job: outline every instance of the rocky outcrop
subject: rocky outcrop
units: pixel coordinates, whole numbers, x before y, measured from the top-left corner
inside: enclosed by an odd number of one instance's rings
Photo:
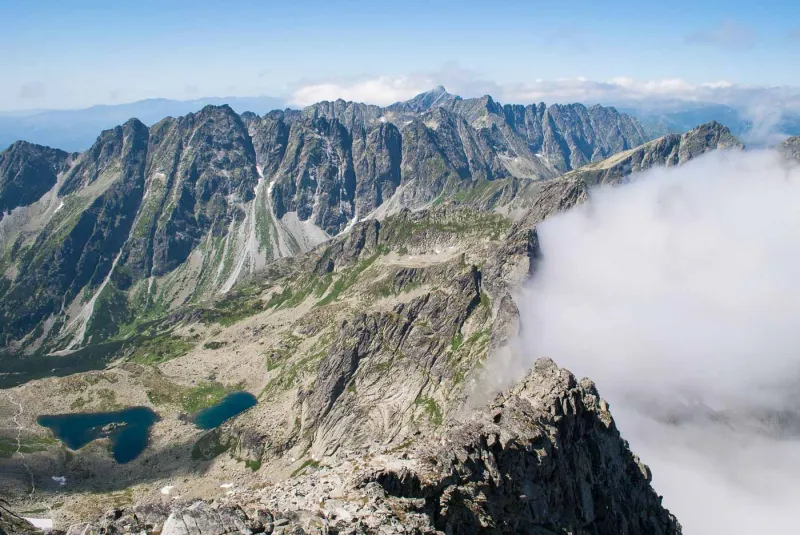
[[[445,432],[444,444],[424,462],[417,479],[411,474],[389,472],[378,477],[388,492],[410,497],[419,496],[434,504],[435,527],[449,533],[485,532],[492,533],[574,533],[578,534],[627,533],[680,534],[680,525],[661,505],[661,499],[650,487],[650,471],[629,449],[617,430],[607,405],[600,397],[593,383],[586,379],[579,381],[569,372],[559,368],[550,360],[542,358],[521,382],[499,396],[464,424],[456,424]]]
[[[227,106],[216,107],[208,106],[199,112],[177,119],[166,119],[151,127],[151,141],[148,148],[147,176],[147,194],[140,211],[143,217],[139,217],[126,246],[122,262],[137,278],[165,274],[180,266],[208,235],[222,236],[231,223],[244,218],[244,205],[253,199],[259,178],[256,169],[256,158],[251,138],[241,119]]]
[[[24,141],[20,141],[13,144],[0,154],[0,221],[6,213],[17,207],[30,205],[38,200],[56,184],[58,175],[68,169],[71,158],[75,156],[63,151],[29,143]]]
[[[800,162],[800,136],[794,136],[786,139],[777,146],[777,151],[787,159],[794,162]]]
[[[394,307],[390,311],[361,314],[341,325],[333,343],[319,364],[315,384],[307,396],[301,395],[301,433],[313,434],[313,452],[321,457],[331,456],[338,448],[353,449],[374,442],[388,442],[411,425],[410,417],[416,412],[435,424],[440,423],[448,390],[459,381],[455,378],[474,367],[476,356],[459,346],[471,333],[463,326],[469,318],[481,325],[488,320],[488,310],[477,310],[481,302],[480,273],[475,268],[460,270],[454,266],[449,271],[454,280],[441,291],[433,291]],[[419,274],[399,272],[395,287],[411,283]],[[402,389],[397,387],[396,377],[403,377]]]
[[[636,120],[611,108],[599,106],[586,107],[581,104],[556,105],[546,106],[542,103],[535,105],[501,105],[488,96],[477,99],[469,99],[450,102],[447,107],[467,119],[470,124],[485,131],[495,147],[502,148],[502,153],[513,159],[521,159],[529,165],[535,165],[537,160],[545,161],[553,176],[595,161],[599,161],[617,152],[640,145],[647,140],[647,136]]]
[[[286,150],[283,160],[271,180],[274,184],[270,201],[274,203],[276,215],[279,219],[289,212],[294,212],[300,220],[313,222],[321,228],[335,233],[344,228],[354,215],[356,180],[352,156],[352,139],[349,132],[337,119],[329,120],[323,118],[296,122],[290,128]]]
[[[302,229],[287,229],[266,206],[267,186],[259,176],[256,153],[249,131],[239,116],[226,106],[208,106],[199,112],[175,119],[167,118],[149,129],[136,119],[102,133],[92,148],[77,157],[63,173],[52,198],[31,210],[31,218],[8,226],[10,232],[0,232],[0,263],[6,272],[0,282],[0,315],[3,319],[3,341],[22,341],[27,333],[45,337],[50,348],[100,341],[116,334],[120,325],[132,321],[155,301],[180,304],[196,293],[202,295],[230,287],[240,278],[265,264],[266,260],[306,250],[325,238],[309,238]],[[142,288],[136,285],[151,277],[162,278],[160,295],[138,301],[125,292]],[[280,154],[281,147],[261,144],[259,148],[270,166],[271,152]],[[187,264],[193,264],[175,281],[168,278]],[[37,229],[32,235],[17,234],[17,228]],[[149,282],[147,292],[160,287]]]
[[[39,535],[43,533],[42,531],[23,518],[19,516],[4,506],[4,500],[0,499],[0,527],[0,535]]]
[[[707,152],[718,150],[744,150],[744,145],[730,133],[728,128],[716,122],[712,122],[693,129],[683,134],[670,134],[644,144],[637,148],[619,153],[603,161],[583,167],[568,174],[563,178],[578,179],[590,186],[621,183],[633,173],[640,172],[655,167],[670,167],[683,164]]]
[[[463,420],[448,422],[439,437],[423,439],[407,449],[393,449],[376,456],[349,455],[341,464],[317,470],[258,491],[250,491],[212,503],[200,502],[112,511],[98,521],[71,527],[67,534],[102,533],[159,533],[170,535],[242,533],[453,534],[457,533],[614,535],[621,534],[678,535],[682,527],[661,504],[661,499],[650,486],[650,470],[631,452],[617,430],[608,406],[589,379],[580,380],[545,358],[538,361],[524,379]]]
[[[272,532],[273,525],[263,516],[250,518],[237,506],[212,506],[202,501],[171,508],[161,504],[134,507],[130,509],[111,509],[101,518],[93,522],[71,525],[67,531],[67,535],[91,535],[99,533],[110,535],[132,533],[159,533],[163,535],[222,535],[232,533],[246,534]]]

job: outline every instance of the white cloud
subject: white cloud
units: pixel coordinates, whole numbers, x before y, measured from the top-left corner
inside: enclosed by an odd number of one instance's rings
[[[432,80],[419,76],[383,76],[370,79],[355,80],[348,82],[329,82],[313,83],[299,87],[292,92],[290,99],[291,104],[299,106],[306,106],[324,100],[332,101],[340,98],[350,101],[362,102],[385,106],[399,101],[406,100],[431,88]]]
[[[343,99],[380,105],[386,105],[413,97],[438,85],[444,85],[450,92],[466,98],[490,94],[500,102],[525,104],[538,102],[555,103],[582,102],[587,103],[642,105],[658,107],[673,106],[677,103],[718,103],[744,108],[769,102],[776,108],[800,110],[800,87],[778,86],[773,87],[740,85],[726,80],[712,80],[700,83],[694,83],[678,78],[668,78],[656,80],[639,80],[629,77],[613,77],[604,81],[591,80],[581,77],[550,80],[533,79],[529,81],[500,84],[486,79],[476,72],[453,65],[449,65],[438,71],[396,76],[387,75],[344,80],[326,80],[296,85],[289,99],[293,105],[304,106],[323,100]]]
[[[800,315],[800,212],[800,172],[769,152],[729,153],[710,154],[681,167],[648,171],[626,186],[592,191],[591,202],[541,223],[538,229],[544,259],[523,299],[524,347],[505,370],[510,382],[538,356],[549,356],[578,375],[592,378],[610,405],[624,437],[654,472],[654,486],[683,525],[685,534],[720,533],[736,534],[793,532],[800,493],[800,406],[795,392],[800,385],[800,334],[796,320]]]

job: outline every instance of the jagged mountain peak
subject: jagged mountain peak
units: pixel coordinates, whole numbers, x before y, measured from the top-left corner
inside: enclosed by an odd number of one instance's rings
[[[431,90],[421,93],[406,101],[402,102],[397,102],[386,109],[393,111],[397,111],[414,112],[418,113],[431,110],[433,108],[445,105],[453,101],[461,100],[461,97],[449,93],[441,84]]]

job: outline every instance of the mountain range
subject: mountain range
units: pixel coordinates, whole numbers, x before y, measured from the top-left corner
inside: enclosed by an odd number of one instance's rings
[[[89,151],[72,154],[19,141],[0,155],[0,247],[4,277],[0,286],[3,341],[8,347],[50,350],[79,347],[117,334],[115,326],[124,320],[229,289],[275,259],[305,251],[367,218],[382,217],[406,208],[417,210],[447,201],[497,209],[523,197],[532,182],[548,179],[642,144],[646,138],[638,122],[609,108],[574,105],[503,106],[488,97],[464,100],[440,89],[386,108],[342,101],[318,103],[303,110],[238,115],[228,106],[208,106],[184,117],[163,119],[149,128],[136,118],[101,134]]]
[[[285,98],[261,96],[257,97],[212,97],[187,100],[150,99],[120,104],[93,106],[85,109],[0,111],[0,149],[4,149],[16,141],[23,139],[35,144],[56,147],[70,152],[87,150],[94,143],[99,132],[123,123],[133,116],[149,127],[166,117],[176,117],[195,112],[208,105],[228,105],[239,114],[247,112],[263,115],[275,109],[287,109],[291,102]],[[784,137],[800,134],[800,117],[790,109],[781,106],[753,108],[744,104],[732,105],[709,102],[692,102],[676,100],[658,101],[622,101],[602,102],[638,120],[647,137],[653,139],[671,133],[682,133],[698,125],[715,121],[727,125],[732,133],[752,146],[772,146]],[[388,108],[402,108],[408,111],[423,111],[437,105],[436,99],[453,100],[455,96],[439,90],[424,93],[408,101],[398,103]]]

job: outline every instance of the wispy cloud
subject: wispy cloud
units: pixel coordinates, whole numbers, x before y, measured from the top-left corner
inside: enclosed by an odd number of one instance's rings
[[[19,90],[18,93],[19,98],[26,99],[36,99],[40,98],[44,96],[46,92],[46,88],[45,84],[40,81],[33,81],[22,85]]]
[[[756,38],[755,32],[750,28],[731,20],[724,20],[717,26],[710,28],[698,30],[684,35],[684,41],[689,44],[698,45],[709,45],[725,47],[735,47],[744,48],[752,46],[755,42]]]

